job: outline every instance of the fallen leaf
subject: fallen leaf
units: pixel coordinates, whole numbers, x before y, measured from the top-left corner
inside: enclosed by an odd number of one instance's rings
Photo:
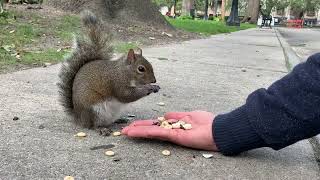
[[[15,45],[13,44],[11,45],[3,45],[2,47],[5,51],[10,52],[14,49]]]
[[[167,35],[169,37],[173,37],[173,35],[169,33],[163,32],[162,31],[162,35]]]

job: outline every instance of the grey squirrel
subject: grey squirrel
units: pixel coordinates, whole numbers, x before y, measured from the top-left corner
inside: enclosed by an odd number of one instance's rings
[[[119,116],[122,105],[135,101],[152,93],[158,92],[160,87],[151,83],[156,83],[152,65],[142,56],[142,49],[135,53],[133,49],[130,49],[126,56],[123,56],[115,60],[112,59],[113,52],[113,48],[111,44],[111,34],[109,29],[90,11],[85,11],[81,13],[81,18],[84,29],[84,35],[76,38],[73,52],[65,61],[62,65],[59,75],[60,81],[58,85],[60,96],[60,101],[67,113],[73,117],[75,124],[88,128],[101,128],[106,127],[113,123]]]

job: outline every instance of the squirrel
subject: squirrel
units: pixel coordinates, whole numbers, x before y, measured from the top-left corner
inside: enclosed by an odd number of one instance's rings
[[[76,37],[72,53],[62,64],[59,74],[60,81],[57,83],[59,90],[60,98],[60,102],[64,108],[65,112],[73,118],[76,124],[86,128],[105,128],[109,126],[119,118],[122,106],[140,99],[153,93],[157,93],[160,89],[159,85],[155,85],[156,81],[152,65],[143,57],[141,48],[136,52],[131,48],[127,54],[120,57],[115,60],[112,58],[113,52],[113,48],[111,44],[112,36],[110,32],[110,28],[105,27],[103,22],[91,12],[87,10],[81,13],[81,19],[84,29],[83,34]]]

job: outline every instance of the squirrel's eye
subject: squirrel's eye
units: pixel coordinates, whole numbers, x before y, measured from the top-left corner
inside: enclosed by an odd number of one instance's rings
[[[138,69],[138,71],[142,73],[145,72],[145,67],[143,66],[139,66]]]

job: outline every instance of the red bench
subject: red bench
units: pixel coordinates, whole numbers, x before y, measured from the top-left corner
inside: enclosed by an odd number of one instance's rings
[[[295,20],[287,20],[287,27],[299,28],[303,28],[303,20],[301,19],[297,19]]]

